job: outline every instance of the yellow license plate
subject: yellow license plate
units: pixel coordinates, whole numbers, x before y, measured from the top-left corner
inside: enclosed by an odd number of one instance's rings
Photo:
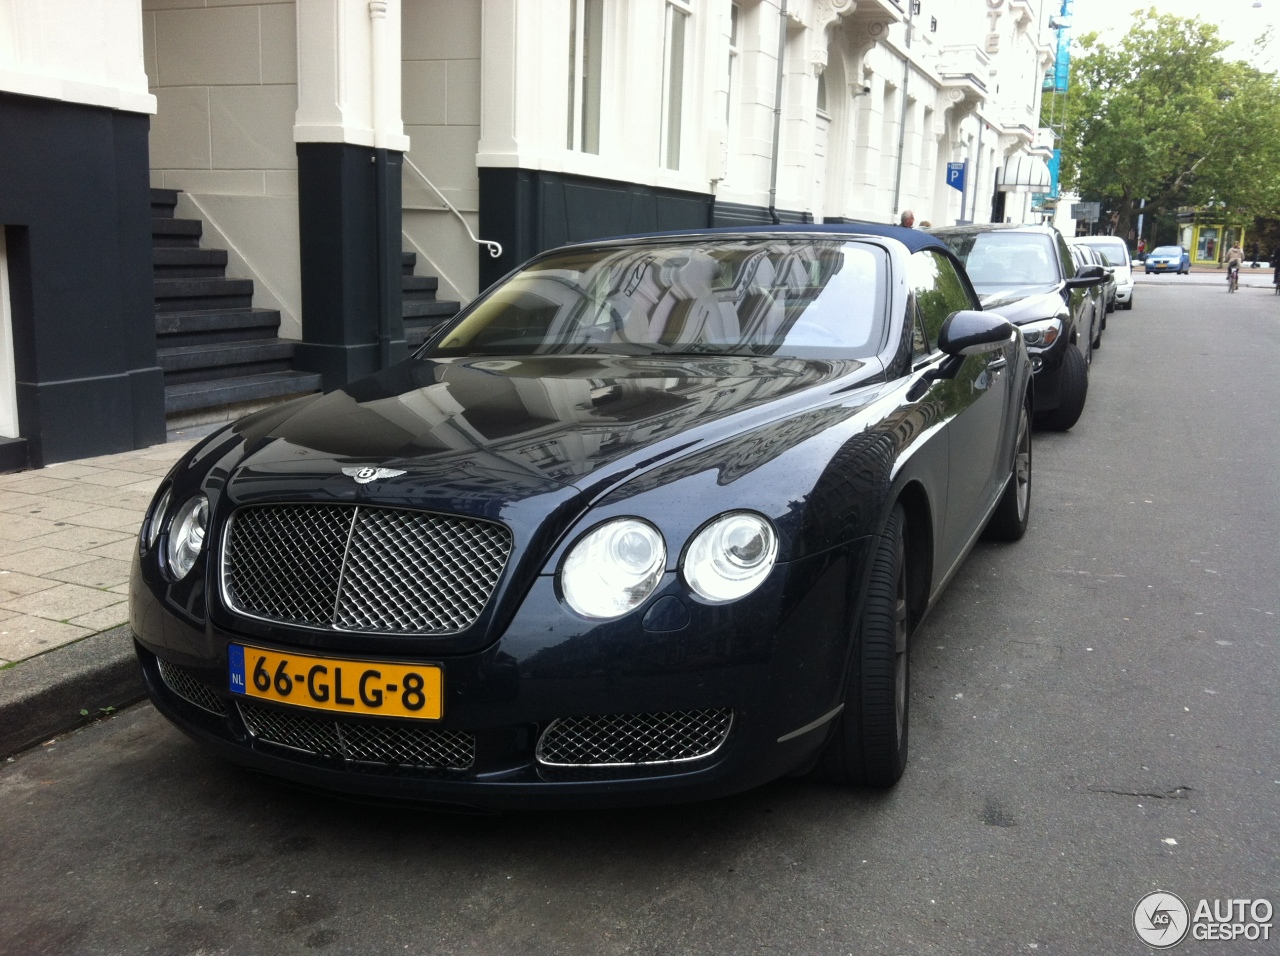
[[[433,720],[441,719],[443,709],[442,668],[432,665],[361,661],[329,658],[297,653],[282,653],[232,643],[228,648],[230,688],[232,692],[255,698],[313,709],[344,713]]]

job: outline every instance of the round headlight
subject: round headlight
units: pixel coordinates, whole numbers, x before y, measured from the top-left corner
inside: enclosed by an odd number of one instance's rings
[[[748,594],[761,584],[772,568],[777,556],[777,536],[770,522],[762,516],[747,512],[735,512],[720,516],[695,536],[688,549],[683,564],[683,573],[688,584],[697,595],[710,602],[721,603],[738,599]]]
[[[165,514],[168,510],[171,488],[167,488],[159,499],[151,513],[149,521],[146,527],[144,540],[146,549],[149,550],[154,547],[159,537]]]
[[[181,580],[191,569],[204,546],[209,514],[209,500],[202,494],[197,494],[185,502],[177,511],[170,526],[166,554],[169,573],[174,580]]]
[[[561,580],[565,600],[574,611],[586,617],[606,619],[620,616],[639,606],[655,589],[664,571],[666,560],[666,548],[661,534],[651,525],[636,518],[624,518],[607,523],[595,529],[577,543],[564,563]]]

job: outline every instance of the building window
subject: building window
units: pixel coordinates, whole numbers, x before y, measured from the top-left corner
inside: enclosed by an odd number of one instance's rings
[[[567,149],[598,154],[600,118],[604,0],[571,0],[570,21]]]
[[[724,113],[726,128],[732,132],[734,125],[734,111],[733,107],[740,50],[739,41],[740,19],[740,9],[738,3],[731,3],[730,8],[728,56],[726,83],[726,96]]]
[[[668,0],[666,7],[666,33],[664,57],[664,101],[661,149],[664,167],[674,170],[680,169],[681,139],[683,116],[683,94],[686,60],[686,39],[691,13],[689,6],[684,0]]]

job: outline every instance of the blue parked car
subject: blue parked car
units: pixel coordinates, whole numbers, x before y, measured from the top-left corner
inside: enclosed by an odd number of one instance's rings
[[[1179,274],[1189,274],[1190,268],[1190,256],[1188,250],[1180,246],[1160,246],[1149,254],[1145,262],[1145,274],[1175,272]]]

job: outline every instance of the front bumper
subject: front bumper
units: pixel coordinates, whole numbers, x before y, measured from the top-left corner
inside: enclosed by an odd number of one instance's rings
[[[847,663],[850,580],[862,580],[868,538],[849,546],[778,567],[757,591],[733,605],[711,607],[691,601],[671,573],[642,609],[607,625],[588,626],[564,610],[551,577],[538,578],[504,635],[483,651],[449,657],[431,656],[427,639],[419,662],[437,663],[444,671],[444,717],[439,721],[408,721],[341,715],[342,726],[360,725],[367,733],[411,734],[427,729],[470,737],[474,756],[467,767],[409,765],[399,761],[354,761],[350,756],[264,738],[252,731],[253,714],[265,706],[283,721],[332,721],[333,714],[251,700],[229,691],[227,649],[232,642],[263,646],[265,642],[207,624],[198,629],[170,611],[134,571],[131,614],[145,686],[157,709],[190,736],[236,763],[309,787],[375,799],[494,809],[638,805],[714,798],[754,787],[807,764],[824,744],[831,722],[796,733],[839,707]],[[557,718],[691,713],[711,709],[732,711],[732,723],[720,746],[697,760],[618,767],[548,765],[538,758],[538,742]],[[681,602],[688,622],[674,630],[646,630],[640,623],[649,607],[668,598]],[[351,635],[339,654],[378,661],[361,648],[361,635]],[[202,686],[179,694],[171,677],[175,668]],[[297,645],[277,645],[277,650],[313,653],[302,634]],[[160,672],[159,660],[167,662],[169,681]]]
[[[1152,263],[1148,261],[1145,266],[1145,270],[1147,274],[1173,272],[1181,272],[1181,263]]]
[[[1057,409],[1060,401],[1060,383],[1062,362],[1067,349],[1076,347],[1069,342],[1069,335],[1063,333],[1048,349],[1029,351],[1033,373],[1036,413]]]

